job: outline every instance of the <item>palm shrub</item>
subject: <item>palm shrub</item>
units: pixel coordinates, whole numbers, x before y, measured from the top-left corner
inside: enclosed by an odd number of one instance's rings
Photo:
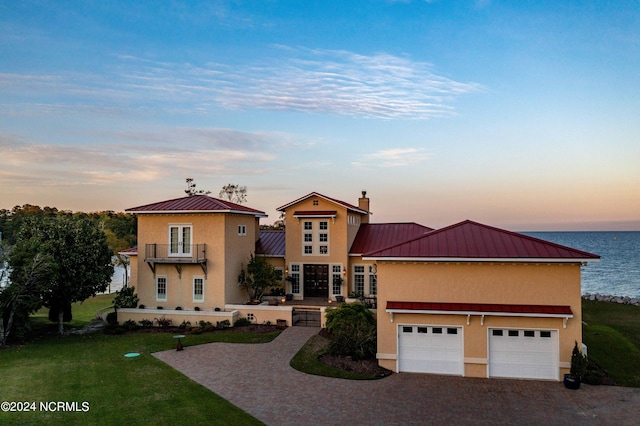
[[[363,303],[345,303],[336,308],[327,308],[326,315],[327,322],[326,326],[330,336],[330,344],[329,351],[334,354],[351,356],[354,359],[365,359],[374,357],[376,352],[376,320],[371,311]]]

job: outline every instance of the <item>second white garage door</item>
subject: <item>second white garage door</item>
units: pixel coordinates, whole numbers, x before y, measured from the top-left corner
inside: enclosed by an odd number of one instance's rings
[[[464,371],[463,354],[463,343],[462,328],[458,327],[429,326],[425,325],[399,325],[398,330],[398,371],[403,372],[415,372],[440,374],[463,375]]]
[[[510,329],[489,329],[489,377],[498,377],[538,379],[549,379],[558,380],[559,372],[558,340],[557,331],[552,330]]]

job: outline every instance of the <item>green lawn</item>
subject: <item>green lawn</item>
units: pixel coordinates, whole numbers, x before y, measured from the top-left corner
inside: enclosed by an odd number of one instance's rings
[[[139,333],[114,336],[98,333],[91,335],[71,335],[60,337],[54,334],[45,334],[25,345],[0,351],[0,401],[35,402],[38,410],[34,412],[0,412],[0,424],[180,424],[184,423],[247,424],[260,424],[256,419],[151,356],[152,352],[176,348],[172,333]],[[640,387],[640,308],[610,303],[583,301],[584,341],[588,346],[590,358],[607,370],[619,385]],[[260,334],[226,332],[188,336],[184,341],[185,346],[218,341],[230,342],[257,343],[272,340],[278,333]],[[112,296],[100,296],[74,306],[72,327],[80,327],[93,319],[96,310],[110,304]],[[292,365],[315,374],[344,377],[341,372],[329,371],[315,362],[319,346],[312,344],[294,358]],[[39,410],[39,403],[58,402],[89,402],[88,412],[45,412]],[[34,315],[35,328],[55,330],[55,325],[48,322],[46,309]],[[123,357],[126,352],[139,352],[142,356],[132,359]]]
[[[0,401],[25,401],[38,403],[55,401],[89,403],[89,412],[0,412],[0,424],[185,424],[261,424],[257,420],[207,389],[197,384],[153,357],[152,352],[175,348],[176,343],[171,334],[154,332],[113,336],[104,334],[56,336],[47,335],[22,346],[0,351]],[[251,342],[258,343],[272,340],[279,333],[257,334],[234,332],[187,335],[183,342],[185,346],[217,341],[246,343]],[[99,296],[98,300],[86,301],[82,306],[73,306],[74,325],[82,325],[94,317],[95,310],[110,303],[109,297]],[[47,316],[45,310],[36,321],[44,328]],[[139,352],[141,357],[130,359],[123,357],[127,352]]]
[[[583,305],[583,340],[588,347],[588,356],[607,371],[611,376],[617,385],[625,386],[640,387],[640,307],[610,303],[584,300]]]

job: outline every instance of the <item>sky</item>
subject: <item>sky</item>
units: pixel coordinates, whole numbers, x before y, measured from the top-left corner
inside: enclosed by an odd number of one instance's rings
[[[268,213],[267,224],[279,219],[276,208],[314,191],[356,205],[362,190],[367,190],[374,222],[417,222],[436,229],[467,219],[515,231],[572,230],[640,230],[640,1],[500,1],[496,0],[318,1],[90,1],[0,0],[0,209],[28,203],[76,211],[120,210],[185,195],[187,177],[215,197],[227,182],[247,186],[247,205]]]

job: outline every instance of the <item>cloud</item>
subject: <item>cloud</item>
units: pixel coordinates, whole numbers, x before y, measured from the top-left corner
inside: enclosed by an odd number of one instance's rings
[[[365,162],[353,162],[352,165],[360,167],[398,167],[405,166],[416,163],[423,162],[431,158],[431,155],[421,148],[393,148],[395,149],[384,150],[364,155]]]
[[[118,110],[142,112],[158,110],[179,114],[204,114],[216,109],[295,111],[387,119],[425,119],[455,115],[454,101],[460,96],[482,90],[480,84],[459,82],[435,73],[431,64],[385,53],[364,55],[342,50],[313,49],[284,46],[272,46],[272,53],[261,60],[239,64],[208,62],[200,65],[155,61],[123,55],[117,57],[118,65],[112,68],[110,74],[86,74],[74,73],[54,75],[0,74],[0,93],[11,94],[15,101],[10,104],[0,104],[0,113],[5,115],[65,113],[75,108],[85,111],[95,108],[96,112],[116,114]],[[56,102],[45,102],[53,98]]]
[[[179,180],[196,172],[200,175],[253,175],[265,173],[267,165],[278,159],[276,137],[268,134],[233,131],[228,129],[194,129],[183,128],[169,130],[126,132],[109,131],[94,135],[105,142],[90,146],[57,145],[33,143],[10,135],[0,134],[0,184],[5,187],[20,185],[56,186],[109,185],[138,181],[153,181],[174,177]]]

